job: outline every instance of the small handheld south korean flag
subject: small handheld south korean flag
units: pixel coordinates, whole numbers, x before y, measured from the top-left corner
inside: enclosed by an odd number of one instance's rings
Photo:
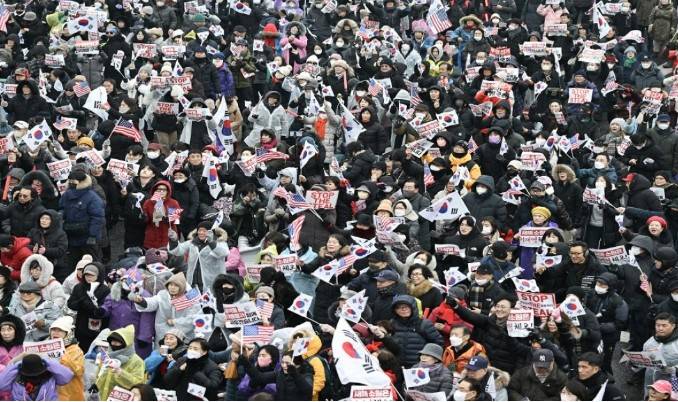
[[[301,294],[296,298],[295,298],[293,302],[288,309],[290,311],[301,316],[306,317],[307,314],[311,306],[312,301],[313,297],[305,294]]]
[[[581,303],[578,297],[574,295],[569,295],[560,305],[560,310],[568,316],[568,317],[573,318],[586,314],[584,308]]]
[[[417,368],[405,369],[403,368],[404,379],[407,388],[418,387],[426,384],[430,382],[429,368]]]

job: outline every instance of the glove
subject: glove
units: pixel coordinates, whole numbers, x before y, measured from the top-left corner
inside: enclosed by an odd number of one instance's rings
[[[447,296],[446,297],[446,303],[454,309],[455,309],[458,307],[458,303],[456,299],[450,295],[449,295]]]
[[[215,249],[217,245],[218,244],[214,241],[209,242],[208,244],[211,249]]]
[[[214,235],[213,231],[209,230],[206,239],[208,243],[212,243],[214,240]]]
[[[94,237],[88,237],[86,244],[89,246],[96,246],[97,242],[97,239]]]
[[[281,208],[276,208],[274,212],[275,212],[275,215],[281,217],[279,216],[284,216],[285,212],[285,210]]]

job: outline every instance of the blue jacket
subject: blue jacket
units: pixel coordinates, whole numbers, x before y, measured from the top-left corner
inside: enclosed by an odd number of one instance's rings
[[[224,63],[221,68],[217,69],[218,78],[219,84],[219,88],[218,92],[222,94],[226,98],[235,96],[235,85],[232,73]]]
[[[82,246],[86,244],[89,237],[93,237],[99,240],[105,223],[105,203],[95,192],[92,188],[92,180],[88,175],[85,180],[81,181],[78,185],[76,189],[69,189],[65,192],[60,200],[59,206],[63,214],[64,229],[68,236],[69,246]]]

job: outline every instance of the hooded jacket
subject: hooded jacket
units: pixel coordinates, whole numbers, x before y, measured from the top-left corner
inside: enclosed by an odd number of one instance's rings
[[[4,252],[0,253],[0,263],[3,265],[12,269],[11,278],[16,281],[20,281],[21,266],[22,268],[23,263],[28,257],[32,255],[32,251],[29,249],[30,239],[23,237],[12,237],[12,244],[9,252]]]
[[[133,386],[144,381],[144,361],[136,354],[134,346],[135,330],[134,326],[128,324],[128,326],[111,332],[111,336],[116,334],[124,340],[124,346],[122,350],[108,352],[111,358],[116,358],[121,361],[120,373],[116,374],[111,368],[105,367],[100,363],[97,371],[96,380],[96,385],[99,391],[99,395],[102,400],[107,399],[110,393],[115,386],[119,386],[126,389],[130,389]]]
[[[21,362],[16,362],[12,364],[0,373],[0,391],[11,391],[11,400],[20,401],[29,401],[33,400],[40,401],[44,401],[59,400],[58,395],[56,390],[57,386],[64,385],[70,382],[73,377],[73,373],[66,367],[51,359],[43,359],[49,373],[48,379],[41,385],[34,400],[26,392],[25,387],[21,380],[21,376],[19,372],[21,366]]]
[[[15,336],[13,340],[9,342],[6,342],[0,338],[0,365],[4,366],[8,366],[11,360],[21,353],[23,352],[23,345],[26,334],[26,330],[24,322],[21,318],[11,314],[5,314],[0,318],[0,322],[8,322],[13,323],[15,330]]]
[[[208,354],[196,359],[188,359],[185,355],[177,360],[170,368],[164,376],[164,380],[165,384],[170,384],[172,389],[176,390],[178,400],[192,400],[196,397],[188,393],[189,384],[195,384],[206,388],[205,398],[209,400],[215,400],[217,396],[217,391],[223,379],[223,374],[215,362],[210,359]],[[182,371],[180,367],[186,362],[186,368]]]
[[[662,209],[661,203],[658,197],[650,190],[651,184],[647,178],[639,174],[635,174],[630,184],[626,204],[625,218],[631,219],[632,223],[630,227],[631,231],[638,232],[649,216],[656,215],[661,215]]]
[[[157,190],[158,186],[162,185],[166,187],[168,191],[166,197],[163,201],[164,216],[157,225],[153,221],[153,217],[157,202],[149,198],[143,204],[143,211],[146,217],[146,225],[144,241],[144,246],[146,249],[155,248],[161,248],[166,247],[169,241],[168,234],[169,229],[177,231],[175,223],[169,221],[169,217],[180,208],[179,203],[172,198],[172,187],[168,181],[162,180],[158,180],[153,186],[150,193],[151,197]]]
[[[68,248],[68,239],[66,234],[63,230],[61,217],[55,210],[47,210],[39,214],[34,222],[35,226],[29,231],[29,237],[31,240],[31,245],[36,245],[45,247],[44,256],[51,261],[54,261],[56,268],[54,273],[56,278],[62,280],[66,278],[60,276],[58,271]],[[40,217],[47,214],[51,219],[51,225],[46,229],[42,229],[39,223]]]
[[[4,231],[14,236],[26,237],[36,221],[38,216],[46,210],[40,199],[34,199],[25,204],[21,204],[16,198],[8,207],[4,214],[3,227]]]
[[[280,139],[288,136],[289,125],[287,117],[287,113],[281,104],[281,96],[279,92],[271,91],[266,94],[254,108],[248,117],[248,121],[253,123],[253,127],[245,142],[248,146],[256,146],[260,141],[260,134],[263,129],[268,129],[273,131],[277,139]],[[278,103],[276,107],[271,110],[268,106],[268,99],[271,97],[277,97]]]
[[[92,180],[88,174],[85,179],[79,182],[75,189],[68,189],[63,195],[59,203],[60,207],[63,212],[64,222],[64,229],[68,236],[69,247],[84,246],[87,242],[88,238],[100,239],[105,223],[105,212],[104,201],[96,193],[92,187]]]
[[[393,329],[393,333],[392,337],[398,344],[401,348],[401,353],[400,360],[406,367],[410,367],[414,364],[419,361],[419,353],[427,343],[435,343],[441,346],[445,345],[443,339],[431,321],[420,318],[416,301],[412,296],[406,295],[401,295],[393,298],[392,307],[394,317],[391,321]],[[410,308],[412,315],[407,318],[401,318],[395,312],[395,306],[403,303],[407,304]]]
[[[492,176],[482,175],[475,182],[471,188],[471,192],[467,193],[462,199],[468,208],[470,213],[475,219],[479,220],[487,216],[493,216],[500,228],[505,227],[507,216],[506,206],[501,196],[495,193],[495,181]],[[478,195],[475,190],[478,184],[484,185],[489,190],[484,194]]]
[[[8,120],[12,124],[18,120],[28,121],[32,118],[39,117],[46,119],[50,119],[50,109],[48,103],[39,95],[39,91],[36,83],[32,80],[18,82],[16,90],[17,95],[10,99],[9,103],[5,110],[9,115]],[[27,85],[31,91],[31,95],[27,98],[23,96],[23,89]]]
[[[306,352],[302,354],[303,359],[311,366],[313,372],[312,395],[312,400],[318,401],[320,392],[324,389],[327,380],[325,376],[325,372],[323,363],[317,355],[322,348],[322,342],[312,329],[309,329],[306,325],[302,324],[294,329],[288,346],[291,348],[293,344],[293,338],[295,334],[300,333],[305,337],[310,339],[308,348]]]
[[[186,241],[176,244],[176,246],[170,248],[169,253],[178,256],[183,256],[187,261],[187,281],[191,284],[196,283],[194,276],[198,267],[201,277],[199,283],[203,284],[203,289],[211,289],[214,282],[217,276],[224,272],[225,260],[229,253],[226,232],[220,228],[216,228],[211,231],[213,239],[209,241],[209,234],[206,243],[201,243],[197,236],[197,229],[192,231],[188,236]]]
[[[27,258],[23,263],[21,267],[21,283],[33,281],[29,271],[32,263],[35,262],[41,267],[41,273],[39,278],[35,281],[41,289],[41,294],[43,299],[49,301],[54,302],[57,306],[62,307],[66,305],[66,296],[62,285],[52,276],[54,266],[45,256],[38,254],[34,254]]]

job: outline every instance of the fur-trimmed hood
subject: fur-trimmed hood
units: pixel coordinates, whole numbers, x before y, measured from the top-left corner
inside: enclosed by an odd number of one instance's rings
[[[211,230],[215,233],[215,241],[220,242],[226,242],[228,238],[226,231],[218,227]],[[193,229],[189,234],[188,233],[187,240],[192,241],[195,236],[197,235],[197,229]]]
[[[30,186],[34,180],[38,180],[42,183],[43,189],[42,194],[46,194],[50,198],[56,198],[59,194],[57,189],[47,175],[47,174],[42,171],[38,170],[34,170],[25,174],[21,179],[20,186]],[[43,195],[40,196],[43,198]]]
[[[347,25],[351,28],[353,36],[357,35],[358,31],[359,31],[359,27],[358,23],[353,20],[348,18],[344,18],[337,23],[334,29],[334,33],[341,34],[344,30],[345,26],[347,26]]]
[[[93,186],[93,182],[91,177],[89,176],[91,175],[86,175],[84,180],[78,182],[77,187],[76,185],[76,190],[82,190],[90,188]]]
[[[573,183],[576,181],[576,177],[575,173],[571,167],[567,165],[563,164],[558,164],[553,167],[552,172],[552,176],[554,180],[558,180],[558,175],[563,172],[567,174],[567,180],[569,183]]]
[[[36,283],[42,288],[46,287],[49,283],[52,276],[54,267],[52,263],[47,258],[40,254],[35,254],[28,257],[23,263],[21,269],[21,282],[23,283],[31,280],[29,269],[31,265],[34,261],[40,265],[41,269],[41,274]]]
[[[349,254],[350,252],[350,247],[348,246],[344,246],[339,250],[338,255],[341,256],[345,256]],[[321,247],[318,253],[320,257],[324,258],[328,256],[328,252],[325,246]]]

